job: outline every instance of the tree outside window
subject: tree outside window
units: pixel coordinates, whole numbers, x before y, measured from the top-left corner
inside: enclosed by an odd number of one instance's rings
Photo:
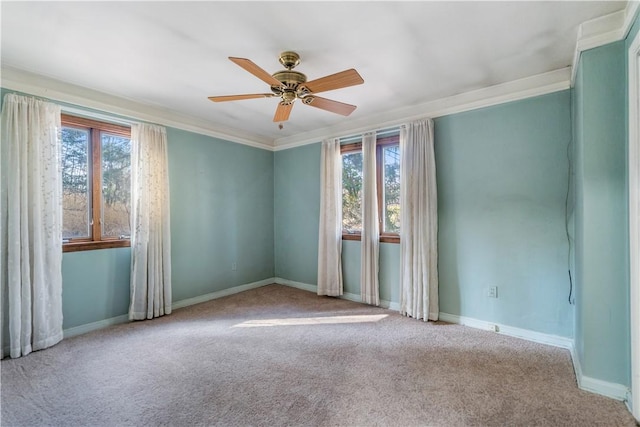
[[[397,135],[377,138],[377,148],[376,152],[377,160],[378,213],[380,220],[380,240],[384,242],[399,242],[400,220],[400,162],[399,139]],[[343,239],[352,240],[359,240],[362,230],[362,166],[363,158],[361,142],[341,145],[342,161],[342,167]]]
[[[62,114],[62,128],[61,132],[62,148],[63,217],[63,251],[70,251],[129,246],[130,224],[131,152],[130,131],[128,127]]]

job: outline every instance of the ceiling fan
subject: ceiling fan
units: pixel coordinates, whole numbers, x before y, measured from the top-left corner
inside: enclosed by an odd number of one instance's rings
[[[280,101],[276,110],[273,121],[278,122],[287,121],[295,100],[300,99],[303,104],[346,116],[350,115],[356,108],[356,106],[320,97],[315,94],[318,93],[348,87],[364,83],[364,81],[355,69],[350,69],[310,81],[309,82],[304,74],[293,70],[301,61],[298,53],[287,51],[280,54],[279,61],[287,69],[279,71],[271,75],[249,59],[232,57],[228,58],[233,62],[270,85],[272,93],[250,94],[219,96],[212,96],[207,99],[216,102],[220,102],[261,98],[279,97]]]

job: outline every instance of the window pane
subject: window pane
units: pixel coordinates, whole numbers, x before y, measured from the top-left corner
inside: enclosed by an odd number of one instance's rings
[[[113,237],[130,236],[130,139],[125,137],[101,133],[102,199],[102,236],[107,237]]]
[[[343,230],[347,232],[360,232],[362,228],[361,204],[362,196],[362,152],[345,153],[342,157],[343,166],[342,167],[342,182],[343,188],[342,201],[343,205],[342,209],[343,215]]]
[[[391,233],[399,233],[400,229],[400,158],[399,145],[392,145],[383,147],[384,175],[383,179],[384,183],[383,201],[384,221],[384,231]]]
[[[89,219],[90,206],[91,202],[89,180],[89,131],[87,130],[63,127],[61,132],[62,140],[62,169],[63,191],[63,238],[90,238]]]

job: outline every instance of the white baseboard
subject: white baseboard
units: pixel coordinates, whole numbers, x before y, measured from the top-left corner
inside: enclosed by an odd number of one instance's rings
[[[615,399],[621,401],[627,401],[630,395],[630,391],[629,388],[621,384],[613,383],[597,379],[582,375],[582,376],[578,378],[578,385],[580,389]]]
[[[276,278],[272,277],[247,284],[237,286],[219,291],[214,292],[183,300],[177,302],[172,304],[172,309],[177,309],[200,303],[209,301],[253,289],[276,283]]]
[[[551,345],[569,350],[573,364],[575,374],[578,387],[583,390],[598,394],[621,401],[630,402],[630,396],[631,392],[629,388],[623,385],[597,379],[583,375],[579,359],[575,350],[574,340],[566,337],[542,333],[487,321],[440,312],[439,315],[439,320],[451,323],[459,324],[475,328],[486,330],[543,344]]]
[[[284,278],[276,277],[275,279],[275,283],[315,293],[317,293],[317,285],[313,285],[300,282],[292,281]],[[380,307],[396,311],[400,311],[399,303],[384,300],[380,300]],[[351,293],[344,293],[339,298],[359,303],[363,303],[360,295]]]
[[[601,380],[583,375],[580,362],[573,344],[569,350],[570,350],[578,387],[583,390],[587,391],[625,402],[629,409],[629,402],[631,402],[631,391],[628,387],[624,385]]]
[[[472,318],[450,314],[448,313],[440,312],[438,317],[439,321],[467,326],[479,329],[491,331],[495,331],[493,323]]]
[[[624,401],[625,405],[630,413],[633,415],[636,420],[637,424],[640,425],[640,418],[639,420],[637,416],[636,418],[633,409],[633,395],[632,390],[633,389],[629,388],[626,394],[626,397]]]
[[[380,300],[380,307],[382,308],[389,309],[395,311],[399,311],[400,307],[399,303],[389,301],[385,300]],[[341,298],[355,302],[362,303],[362,299],[360,295],[351,293],[344,293]]]
[[[63,339],[69,338],[111,326],[128,322],[129,320],[128,314],[118,316],[98,321],[69,328],[63,330]]]
[[[317,286],[300,282],[298,282],[278,277],[275,277],[275,283],[307,291],[317,293]]]
[[[223,297],[275,283],[275,278],[268,278],[263,280],[247,284],[237,286],[227,289],[210,293],[196,297],[179,301],[172,304],[172,310],[181,308]],[[63,337],[68,338],[108,327],[115,325],[129,322],[128,314],[118,316],[78,326],[63,330]]]
[[[570,338],[528,330],[497,323],[441,312],[439,314],[439,320],[446,322],[458,324],[480,329],[496,332],[501,334],[519,338],[534,342],[550,345],[567,349],[573,348],[573,340]]]
[[[389,309],[395,311],[400,311],[400,304],[396,302],[389,302],[388,310]]]

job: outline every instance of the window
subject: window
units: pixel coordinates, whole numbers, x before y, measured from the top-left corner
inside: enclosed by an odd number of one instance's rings
[[[400,162],[399,139],[398,135],[383,137],[378,137],[376,150],[378,205],[378,213],[380,232],[380,241],[398,243],[400,227]],[[343,191],[342,195],[343,209],[343,240],[360,240],[362,219],[361,209],[362,203],[362,165],[363,161],[362,142],[341,145],[342,163],[342,179]]]
[[[62,143],[63,227],[63,248],[65,252],[82,250],[130,246],[130,174],[131,170],[130,155],[130,128],[122,126],[63,114],[61,135]]]
[[[343,220],[343,233],[354,234],[360,234],[362,229],[362,211],[361,213],[362,203],[363,155],[360,144],[355,144],[347,148],[346,146],[341,149],[342,155],[342,183],[343,189],[342,202]]]

